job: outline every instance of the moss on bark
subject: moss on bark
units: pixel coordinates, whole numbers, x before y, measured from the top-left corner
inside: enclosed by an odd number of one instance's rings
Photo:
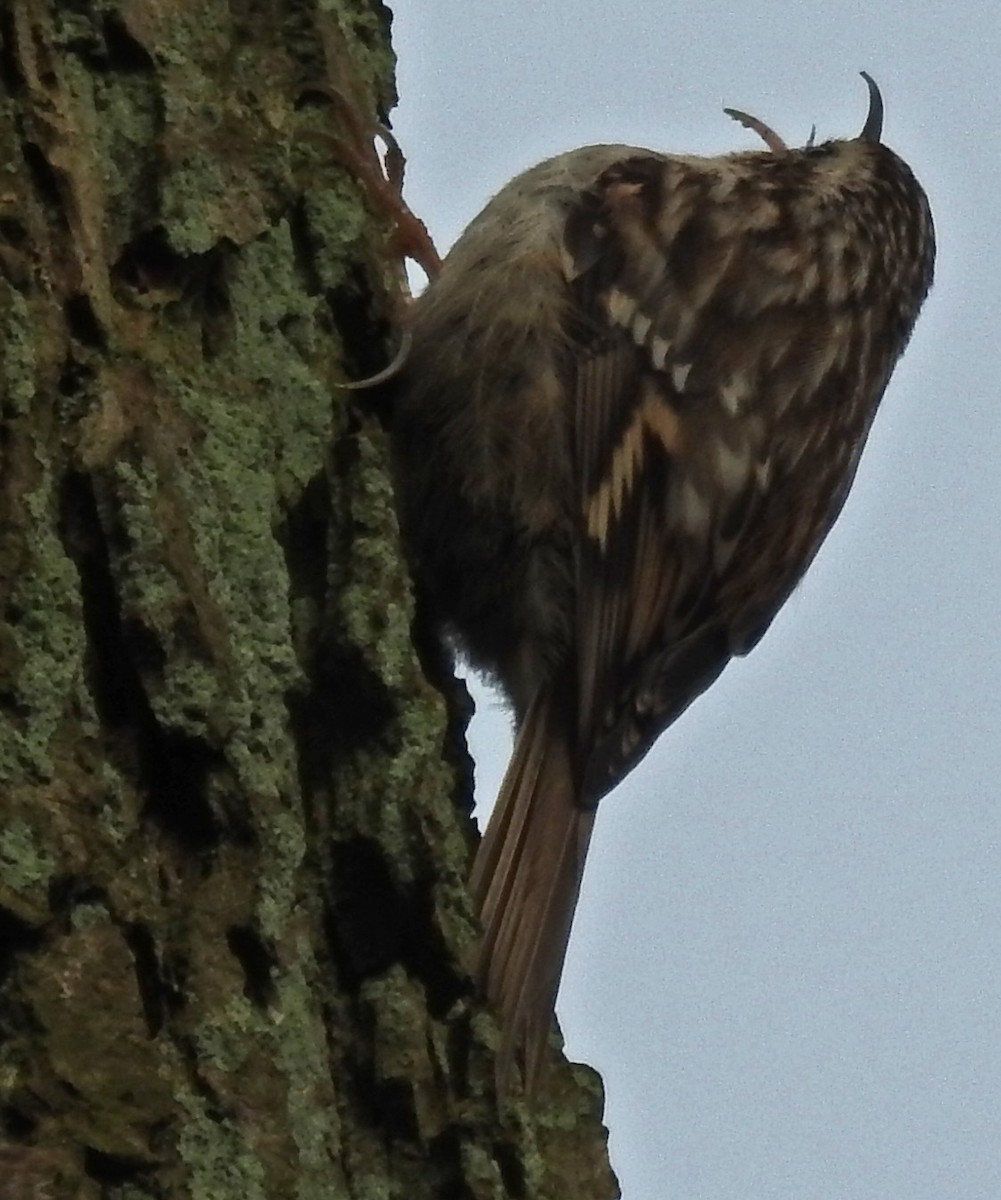
[[[0,816],[0,1198],[233,1198],[613,1196],[596,1085],[584,1070],[554,1066],[540,1110],[497,1112],[492,1080],[493,1022],[472,995],[466,970],[476,935],[464,882],[472,839],[467,774],[455,752],[455,720],[424,676],[411,644],[412,601],[398,545],[380,413],[360,408],[335,382],[371,369],[386,352],[392,272],[385,225],[323,139],[343,130],[343,115],[318,84],[338,89],[370,121],[394,102],[388,12],[379,3],[291,0],[10,0],[0,17]]]

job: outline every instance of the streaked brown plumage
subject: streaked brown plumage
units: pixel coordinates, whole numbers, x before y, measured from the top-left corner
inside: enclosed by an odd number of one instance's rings
[[[418,575],[446,629],[473,663],[497,678],[511,699],[518,725],[514,754],[473,869],[472,887],[484,930],[478,976],[502,1021],[501,1080],[522,1052],[529,1086],[538,1075],[597,803],[731,659],[753,648],[805,571],[841,508],[878,403],[932,281],[935,238],[927,199],[906,164],[880,143],[881,101],[870,80],[871,116],[860,138],[791,150],[753,119],[734,114],[763,133],[770,149],[713,158],[668,155],[621,146],[592,146],[544,162],[512,180],[470,225],[415,308],[410,358],[400,383],[394,439],[402,526]]]

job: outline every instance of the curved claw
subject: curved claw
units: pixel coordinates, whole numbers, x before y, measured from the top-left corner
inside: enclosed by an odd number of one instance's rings
[[[884,109],[883,101],[879,88],[871,76],[863,70],[860,74],[867,84],[869,92],[869,110],[864,127],[860,134],[858,139],[879,143],[881,138]]]
[[[412,344],[412,337],[409,331],[404,331],[399,349],[390,363],[374,375],[355,381],[338,382],[334,386],[340,390],[359,391],[375,387],[396,376],[405,364],[410,352]]]
[[[723,112],[745,127],[758,134],[773,153],[782,155],[789,153],[789,148],[780,136],[760,119],[735,108],[724,107]]]

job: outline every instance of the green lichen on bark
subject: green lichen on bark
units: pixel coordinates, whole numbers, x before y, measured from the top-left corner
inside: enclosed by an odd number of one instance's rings
[[[473,995],[466,969],[477,937],[464,880],[473,836],[451,720],[413,652],[411,583],[399,552],[382,412],[335,385],[385,355],[395,274],[386,227],[329,139],[350,136],[344,104],[374,122],[394,101],[387,9],[368,0],[242,4],[208,0],[13,0],[0,15],[0,422],[0,1177],[50,1196],[132,1200],[142,1197],[428,1197],[471,1194],[562,1196],[565,1173],[603,1144],[594,1099],[557,1066],[548,1100],[561,1115],[496,1112],[489,1018]],[[612,1195],[613,1182],[598,1156],[580,1200]]]
[[[30,824],[21,817],[11,815],[0,829],[0,896],[5,906],[24,917],[31,908],[42,913],[45,905],[45,891],[53,876],[55,860],[42,839],[35,832]]]

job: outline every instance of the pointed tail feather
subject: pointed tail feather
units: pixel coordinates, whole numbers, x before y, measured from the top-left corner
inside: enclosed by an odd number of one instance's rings
[[[509,768],[474,864],[471,885],[484,932],[478,967],[478,982],[497,1009],[503,1033],[496,1072],[502,1091],[519,1054],[523,1056],[526,1090],[531,1093],[537,1081],[549,1031],[594,817],[593,811],[579,807],[567,738],[556,697],[547,691],[533,700],[521,724]]]

